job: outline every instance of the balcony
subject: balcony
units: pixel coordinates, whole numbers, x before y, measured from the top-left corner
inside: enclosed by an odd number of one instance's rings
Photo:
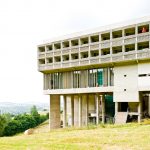
[[[123,42],[122,38],[120,38],[118,39],[120,40],[116,39],[112,41],[112,46],[119,46],[123,44]]]
[[[95,50],[99,49],[99,43],[95,44],[97,43],[92,43],[90,46],[90,50]]]
[[[101,43],[101,48],[106,48],[110,47],[110,41],[106,41]]]
[[[61,50],[55,50],[54,52],[54,56],[60,56],[61,54]]]
[[[71,53],[78,53],[79,51],[79,46],[75,46],[71,48]]]
[[[131,51],[124,53],[124,60],[129,60],[136,59],[136,51]]]
[[[45,58],[45,53],[39,53],[38,56],[40,58]]]
[[[122,53],[113,54],[112,57],[112,61],[114,62],[118,61],[122,61],[123,59],[123,53],[121,52]]]
[[[135,36],[131,36],[124,39],[124,44],[132,44],[136,42],[136,37]]]
[[[80,64],[81,66],[84,65],[88,65],[89,63],[89,58],[85,58],[80,60]]]
[[[62,54],[69,54],[70,50],[70,48],[63,48],[62,50]]]
[[[55,70],[57,68],[61,68],[61,62],[55,62],[54,65]]]
[[[104,55],[100,57],[100,62],[102,63],[106,63],[111,62],[111,55],[109,53],[108,55]]]
[[[99,55],[98,57],[94,57],[90,58],[90,64],[98,64],[99,62]]]
[[[87,44],[82,46],[81,45],[80,50],[81,52],[86,51],[90,50],[89,49],[89,45]]]
[[[79,60],[72,60],[71,63],[71,67],[74,67],[79,66]]]
[[[139,34],[137,38],[137,42],[149,41],[149,36],[150,38],[149,33],[142,33],[140,34]]]
[[[148,49],[142,49],[144,50],[137,51],[137,59],[142,58],[148,58],[149,57],[150,59],[150,49],[146,48]]]
[[[62,63],[62,68],[70,67],[70,61],[67,61],[65,62]]]
[[[50,52],[46,52],[46,57],[53,57],[53,52],[52,51]]]

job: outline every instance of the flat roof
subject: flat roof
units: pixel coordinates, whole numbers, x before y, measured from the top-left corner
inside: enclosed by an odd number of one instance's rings
[[[38,46],[50,43],[55,42],[63,41],[65,40],[72,39],[80,37],[87,35],[93,34],[95,33],[104,32],[110,30],[119,28],[132,25],[141,23],[150,21],[150,16],[146,16],[136,19],[134,19],[130,20],[117,23],[108,25],[106,25],[99,27],[91,29],[78,32],[74,33],[61,36],[47,40],[45,40],[44,39],[43,44],[41,44]]]

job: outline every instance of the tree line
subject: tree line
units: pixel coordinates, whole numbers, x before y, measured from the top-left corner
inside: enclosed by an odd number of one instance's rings
[[[49,118],[48,114],[44,115],[40,115],[37,110],[36,106],[33,106],[30,111],[30,114],[25,113],[23,114],[16,115],[14,116],[10,114],[9,113],[0,115],[0,136],[11,136],[21,132],[23,132],[28,129],[31,128],[35,127],[43,122]]]

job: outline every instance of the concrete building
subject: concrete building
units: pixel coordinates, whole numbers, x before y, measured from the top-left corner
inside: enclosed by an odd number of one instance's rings
[[[60,99],[63,99],[63,127],[70,126],[75,126],[79,127],[84,126],[91,122],[96,124],[108,122],[112,121],[113,116],[116,123],[126,122],[128,116],[129,116],[128,121],[136,120],[140,122],[141,118],[150,116],[150,29],[150,17],[144,17],[138,19],[116,24],[105,26],[91,30],[76,33],[50,40],[38,45],[38,70],[43,73],[44,93],[50,96],[50,129],[56,128],[60,128],[60,124],[61,120],[60,115]]]

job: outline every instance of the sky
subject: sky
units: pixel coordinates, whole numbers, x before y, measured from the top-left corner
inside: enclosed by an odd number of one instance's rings
[[[44,40],[47,40],[56,37],[97,27],[111,24],[119,22],[137,18],[150,15],[150,0],[0,0],[0,101],[15,102],[21,103],[26,102],[48,102],[49,96],[43,94],[43,78],[42,73],[37,71],[37,45],[42,44]]]

